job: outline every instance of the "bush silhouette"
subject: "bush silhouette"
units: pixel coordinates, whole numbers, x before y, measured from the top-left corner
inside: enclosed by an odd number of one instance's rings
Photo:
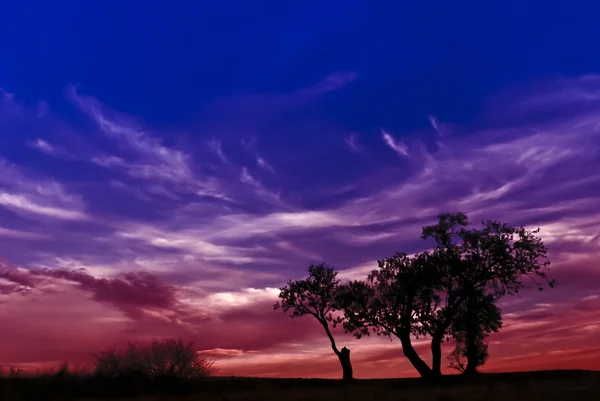
[[[207,358],[199,356],[195,350],[192,343],[186,343],[179,339],[165,339],[159,340],[155,339],[149,344],[130,343],[122,350],[116,349],[108,350],[95,355],[95,362],[94,373],[98,376],[110,378],[193,378],[210,376],[216,372],[213,361]]]

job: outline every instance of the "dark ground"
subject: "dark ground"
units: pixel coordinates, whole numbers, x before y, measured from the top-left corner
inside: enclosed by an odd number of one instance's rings
[[[439,382],[431,383],[416,379],[393,379],[359,380],[346,384],[336,380],[310,379],[271,379],[218,377],[189,381],[157,380],[102,380],[97,378],[68,376],[62,377],[0,378],[0,401],[41,400],[99,400],[108,399],[148,401],[157,400],[255,401],[283,400],[288,401],[344,400],[445,401],[472,400],[535,401],[539,400],[600,401],[600,371],[542,371],[521,373],[486,374],[470,379],[454,376],[445,377]]]

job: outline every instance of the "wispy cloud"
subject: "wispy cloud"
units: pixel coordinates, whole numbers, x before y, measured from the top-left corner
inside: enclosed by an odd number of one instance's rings
[[[41,152],[50,156],[56,157],[60,157],[72,159],[76,157],[63,148],[59,146],[52,144],[48,141],[40,138],[37,138],[36,140],[29,143],[29,146],[40,151]]]
[[[360,152],[362,150],[359,145],[358,142],[358,133],[353,133],[345,137],[345,141],[352,151],[356,152]]]
[[[408,149],[406,145],[400,140],[396,140],[387,130],[381,128],[382,137],[387,146],[393,150],[399,155],[404,156],[408,156]]]
[[[0,227],[0,237],[14,238],[17,239],[32,240],[47,239],[50,238],[46,235],[36,233],[23,231]]]
[[[104,134],[119,141],[124,146],[141,158],[138,164],[131,165],[130,172],[133,176],[170,180],[178,182],[191,180],[193,176],[188,161],[188,156],[182,151],[169,148],[163,145],[160,139],[150,135],[135,123],[117,115],[117,113],[111,112],[112,118],[108,117],[104,111],[106,107],[99,103],[96,99],[78,94],[75,87],[71,85],[68,92],[69,96],[81,110],[87,113],[99,127]]]
[[[358,78],[358,74],[356,72],[348,71],[343,71],[341,72],[336,72],[329,75],[321,82],[303,90],[303,92],[310,93],[319,94],[323,94],[341,89],[354,81]]]
[[[10,209],[41,215],[68,220],[79,220],[87,218],[83,213],[50,206],[46,206],[38,204],[25,196],[14,195],[6,193],[0,193],[0,205],[4,206]]]
[[[62,185],[50,180],[29,177],[22,172],[20,168],[0,158],[0,205],[12,211],[26,215],[35,215],[67,220],[84,220],[88,218],[83,209],[83,203],[79,197],[66,192]]]
[[[244,166],[241,171],[240,177],[240,181],[244,183],[252,186],[256,188],[262,188],[262,184],[250,174],[248,168]]]
[[[221,142],[215,139],[212,139],[209,143],[209,145],[212,151],[220,158],[223,163],[228,164],[230,163],[223,150]]]
[[[437,133],[440,137],[448,136],[448,132],[446,131],[447,127],[443,124],[442,125],[436,117],[432,115],[429,115],[428,118],[432,127]]]
[[[48,142],[42,139],[39,138],[30,145],[35,148],[36,148],[41,151],[48,154],[55,154],[56,152],[56,148],[48,143]]]
[[[259,196],[259,198],[278,207],[286,207],[285,203],[281,200],[281,194],[266,188],[261,181],[254,177],[246,166],[243,166],[240,175],[240,181],[245,184],[255,189],[255,193]]]
[[[109,110],[96,99],[78,94],[75,87],[71,86],[68,91],[69,96],[80,109],[89,115],[105,135],[118,141],[125,152],[129,153],[130,160],[126,161],[119,157],[111,156],[94,157],[94,163],[108,167],[124,169],[131,177],[149,180],[156,180],[176,186],[172,190],[190,193],[222,199],[228,198],[218,181],[211,177],[207,178],[198,177],[190,163],[191,156],[184,151],[165,146],[160,138],[151,135],[138,124],[131,119]],[[219,144],[215,143],[217,151],[221,149]]]
[[[275,169],[267,162],[267,160],[259,155],[258,156],[257,154],[256,159],[258,166],[264,170],[268,171],[272,173],[275,173]]]

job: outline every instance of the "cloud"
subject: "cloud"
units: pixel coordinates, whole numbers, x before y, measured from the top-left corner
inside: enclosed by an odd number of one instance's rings
[[[441,131],[436,117],[431,115],[427,117],[435,131],[441,134]]]
[[[36,140],[29,143],[29,146],[40,151],[41,152],[50,156],[67,158],[70,159],[75,159],[75,156],[63,148],[56,145],[52,144],[46,140],[38,138]]]
[[[262,188],[262,184],[253,177],[250,174],[247,167],[242,167],[240,178],[241,182],[258,188]]]
[[[353,133],[345,137],[345,141],[352,151],[356,152],[360,152],[362,150],[358,144],[358,133]]]
[[[0,227],[0,237],[4,237],[17,239],[30,240],[41,240],[50,238],[46,235],[35,233],[18,230],[11,229],[2,227]]]
[[[436,116],[430,115],[429,114],[428,119],[432,127],[436,132],[439,138],[440,137],[445,137],[449,135],[449,129],[448,124],[444,124],[440,123]]]
[[[245,166],[243,166],[240,175],[240,180],[241,182],[254,188],[256,193],[261,199],[279,206],[283,205],[280,194],[266,189],[264,185],[257,179],[252,175],[250,174],[249,169]]]
[[[35,284],[34,280],[30,276],[27,271],[10,265],[4,262],[0,262],[0,293],[4,294],[19,293],[23,293],[29,291]]]
[[[126,161],[116,156],[100,157],[94,158],[94,162],[105,167],[120,168],[125,170],[132,177],[141,179],[154,180],[171,184],[177,185],[178,189],[204,196],[224,197],[214,180],[203,180],[197,177],[189,163],[190,155],[180,150],[165,146],[159,138],[151,135],[132,119],[114,112],[110,110],[94,98],[80,95],[74,86],[70,86],[68,92],[70,99],[95,122],[102,133],[108,137],[117,140],[124,151],[128,153],[130,160]]]
[[[154,247],[166,249],[175,249],[183,251],[188,255],[196,255],[206,260],[219,261],[225,261],[236,264],[242,264],[254,261],[253,250],[258,252],[261,248],[253,247],[241,247],[222,245],[217,244],[214,237],[205,231],[192,229],[177,231],[173,231],[161,230],[155,227],[139,225],[133,225],[129,227],[123,227],[117,232],[117,236],[126,239],[141,241]]]
[[[37,177],[35,178],[28,176],[17,166],[5,160],[0,157],[0,206],[27,217],[42,216],[65,220],[84,220],[88,218],[84,211],[83,203],[79,196],[69,194],[62,185],[54,181]]]
[[[101,302],[109,302],[127,310],[130,306],[136,308],[145,307],[160,308],[164,309],[174,307],[175,301],[174,288],[159,281],[156,276],[145,272],[135,272],[125,273],[115,278],[98,278],[81,271],[56,270],[31,271],[31,274],[67,280],[79,284],[81,288],[94,294],[94,299]]]
[[[198,354],[208,357],[219,358],[219,359],[224,358],[239,357],[245,354],[252,354],[252,351],[247,352],[243,350],[237,349],[232,349],[214,348],[216,349],[211,349],[198,351]]]
[[[43,215],[60,219],[71,220],[79,220],[87,218],[83,213],[50,206],[46,206],[38,204],[24,196],[14,195],[6,193],[0,193],[0,204],[10,209],[41,215]]]
[[[314,94],[323,94],[334,91],[339,90],[348,85],[354,81],[358,78],[358,74],[356,72],[348,71],[341,71],[329,74],[324,80],[308,88],[303,90],[302,92]]]
[[[222,148],[222,145],[220,141],[214,139],[210,141],[209,145],[212,151],[220,158],[223,163],[228,164],[230,163],[224,152]]]
[[[275,173],[275,169],[262,157],[258,155],[256,157],[256,161],[259,167],[263,169],[272,173]]]
[[[60,280],[76,284],[77,289],[92,293],[94,301],[112,304],[132,318],[139,318],[142,314],[147,313],[151,310],[165,310],[173,312],[176,308],[177,302],[174,287],[162,282],[153,274],[146,272],[129,272],[120,274],[116,277],[106,278],[97,278],[83,270],[49,269],[29,270],[5,266],[0,269],[0,278],[13,284],[13,291],[21,292],[37,288],[52,288],[52,282],[48,282],[46,279]]]
[[[48,154],[52,154],[56,153],[56,148],[48,143],[48,142],[42,139],[38,138],[36,141],[31,144],[31,146],[36,148],[41,151]]]
[[[408,149],[406,145],[401,141],[397,141],[387,130],[381,129],[382,137],[387,146],[394,150],[398,154],[402,156],[408,156]]]

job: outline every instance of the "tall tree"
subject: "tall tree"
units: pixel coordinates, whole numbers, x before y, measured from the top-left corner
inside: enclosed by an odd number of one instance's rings
[[[477,331],[481,329],[477,324],[477,298],[480,291],[491,294],[494,300],[506,294],[516,294],[530,282],[542,291],[541,281],[547,282],[551,288],[555,282],[547,277],[550,262],[547,258],[547,248],[538,236],[539,228],[531,231],[522,227],[511,227],[496,221],[483,221],[480,229],[468,228],[469,222],[466,214],[461,213],[439,215],[437,224],[423,227],[422,239],[433,238],[436,246],[434,253],[437,257],[441,289],[445,300],[442,304],[431,327],[433,364],[434,374],[441,374],[441,344],[460,308],[465,304],[466,323],[465,336],[468,363],[466,373],[475,373],[477,364]]]
[[[372,333],[379,336],[396,337],[400,340],[404,354],[423,378],[432,377],[431,369],[418,354],[412,345],[411,336],[423,336],[429,329],[429,325],[439,301],[434,285],[437,280],[435,266],[429,262],[430,254],[424,253],[411,257],[404,253],[399,253],[391,257],[378,261],[379,269],[371,272],[366,281],[352,281],[340,288],[340,301],[345,313],[343,324],[346,331],[351,332],[358,338]]]
[[[323,263],[318,265],[311,264],[308,269],[308,276],[304,279],[294,281],[290,280],[285,287],[280,288],[279,300],[274,306],[274,310],[281,309],[287,314],[291,310],[290,318],[308,315],[313,316],[323,327],[334,351],[340,362],[343,373],[343,380],[352,380],[353,372],[350,360],[350,351],[345,347],[339,350],[330,329],[330,324],[334,327],[342,319],[338,316],[334,316],[338,304],[337,299],[340,280],[337,277],[337,271]]]

